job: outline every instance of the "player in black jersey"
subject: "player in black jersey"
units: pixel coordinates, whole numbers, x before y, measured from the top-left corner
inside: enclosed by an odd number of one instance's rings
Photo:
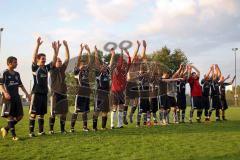
[[[21,98],[19,94],[19,86],[25,94],[29,101],[31,100],[31,97],[26,90],[22,83],[19,73],[15,71],[15,70],[17,66],[17,58],[12,56],[7,58],[7,64],[8,68],[1,74],[0,81],[0,88],[3,94],[3,103],[1,116],[8,119],[8,125],[5,127],[1,128],[2,136],[3,138],[7,136],[9,129],[13,137],[11,138],[14,140],[18,140],[18,138],[16,135],[15,130],[15,126],[23,117],[23,108]]]
[[[215,68],[213,72],[212,70],[212,76],[213,74],[212,78],[213,77],[211,85],[211,98],[212,104],[209,111],[209,118],[211,118],[211,115],[214,110],[216,110],[216,121],[220,121],[220,111],[221,107],[220,94],[220,86],[219,81],[221,76],[221,72],[218,66],[218,65],[215,64],[214,66]]]
[[[90,63],[91,59],[90,55],[91,53],[89,48],[86,44],[84,47],[82,43],[80,46],[80,51],[79,53],[77,65],[74,70],[74,74],[78,84],[78,89],[76,97],[75,106],[75,110],[73,114],[72,113],[71,124],[71,128],[70,132],[74,132],[74,128],[77,117],[79,112],[82,113],[83,127],[83,131],[89,131],[88,126],[87,128],[87,123],[88,117],[87,119],[87,114],[90,110],[89,106],[90,104],[90,98],[91,90],[89,81]],[[86,64],[83,64],[82,59],[81,61],[82,56],[82,52],[84,48],[86,49],[87,53],[87,59]]]
[[[182,79],[177,81],[177,115],[179,123],[180,121],[180,109],[181,111],[181,122],[184,123],[185,123],[185,119],[186,105],[186,85],[187,81],[186,74],[186,70],[183,64],[181,64],[179,68],[173,76],[173,78],[184,78]]]
[[[202,90],[202,104],[204,109],[205,121],[209,121],[209,116],[210,100],[210,88],[212,81],[212,75],[210,75],[212,72],[214,68],[214,65],[212,65],[209,70],[207,74],[205,74],[203,79],[201,80]]]
[[[44,116],[47,112],[48,98],[47,96],[48,92],[48,73],[52,68],[52,64],[55,64],[57,59],[58,48],[59,42],[53,42],[52,45],[54,52],[53,60],[49,64],[45,65],[46,59],[46,55],[42,53],[38,53],[39,48],[43,42],[42,42],[40,36],[37,40],[37,44],[35,49],[34,51],[32,63],[32,71],[34,82],[34,84],[32,90],[32,96],[29,113],[30,114],[29,123],[29,134],[30,138],[35,136],[34,131],[35,119],[37,115],[38,117],[39,131],[38,135],[43,135],[45,134],[44,129]]]
[[[104,61],[102,65],[99,60],[97,47],[95,45],[95,60],[96,78],[96,90],[94,107],[93,122],[93,130],[96,131],[97,131],[97,127],[98,117],[101,111],[102,113],[102,129],[106,129],[107,119],[107,115],[110,110],[109,101],[110,86],[111,74],[111,68],[110,64],[109,67]],[[110,58],[113,59],[113,56]]]
[[[141,64],[140,68],[139,77],[139,89],[140,95],[139,102],[139,108],[137,118],[137,127],[141,126],[140,125],[140,122],[142,114],[144,114],[144,125],[148,124],[149,126],[150,124],[150,109],[149,92],[149,88],[150,76],[147,64]]]
[[[232,85],[236,77],[235,75],[232,80],[233,81],[228,82],[224,82],[231,77],[230,76],[229,74],[225,79],[223,75],[220,79],[220,94],[221,106],[222,116],[222,120],[227,120],[225,116],[225,112],[228,108],[228,106],[225,93],[226,86],[231,85]]]

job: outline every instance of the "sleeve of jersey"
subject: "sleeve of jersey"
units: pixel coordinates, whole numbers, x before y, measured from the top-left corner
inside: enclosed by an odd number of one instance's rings
[[[50,63],[46,65],[47,71],[50,71],[53,67],[53,65],[51,61]]]
[[[35,72],[36,71],[38,67],[36,63],[32,63],[32,71]]]

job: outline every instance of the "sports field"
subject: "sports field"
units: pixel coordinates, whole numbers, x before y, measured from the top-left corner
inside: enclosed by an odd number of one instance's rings
[[[191,124],[187,123],[178,125],[172,124],[168,126],[157,126],[136,128],[135,124],[131,124],[122,129],[110,130],[84,133],[81,131],[82,123],[81,121],[77,122],[76,127],[77,132],[64,135],[57,133],[54,135],[47,135],[39,137],[31,138],[28,137],[28,125],[27,110],[26,110],[24,119],[16,126],[16,131],[21,140],[12,142],[10,134],[6,139],[0,139],[0,159],[85,159],[116,159],[120,160],[133,159],[137,160],[141,159],[182,160],[197,160],[201,159],[206,160],[221,160],[240,159],[240,108],[232,108],[228,110],[227,115],[228,121],[224,122],[195,123]],[[56,124],[55,131],[59,131],[59,119],[56,119]],[[45,121],[45,125],[46,133],[48,130],[48,120],[46,116]],[[6,123],[4,119],[1,119],[0,126],[5,126]],[[70,122],[68,121],[65,128],[69,129]],[[89,120],[90,129],[93,121]]]

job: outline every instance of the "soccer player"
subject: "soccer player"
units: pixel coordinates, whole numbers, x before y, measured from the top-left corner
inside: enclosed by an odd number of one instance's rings
[[[139,95],[138,90],[138,85],[136,81],[137,80],[138,72],[140,69],[140,60],[137,55],[139,50],[140,44],[139,40],[138,42],[137,40],[137,47],[134,52],[134,54],[129,71],[127,75],[126,95],[125,97],[126,97],[124,109],[123,116],[123,122],[126,126],[128,123],[127,118],[128,104],[130,104],[131,108],[131,112],[129,117],[130,119],[130,123],[134,122],[133,121],[132,117],[137,107],[138,103],[138,99]]]
[[[90,110],[89,106],[90,104],[90,98],[91,90],[89,82],[89,78],[90,66],[91,58],[90,53],[91,55],[90,49],[88,46],[88,45],[83,46],[83,44],[81,44],[80,47],[80,51],[79,53],[77,65],[74,70],[74,74],[76,79],[78,83],[78,92],[76,96],[75,106],[75,110],[73,114],[72,113],[71,123],[71,127],[70,132],[75,132],[74,128],[77,118],[79,112],[82,113],[83,127],[83,131],[88,132],[89,130],[87,126],[87,122],[88,118],[86,117],[88,116],[87,114]],[[82,57],[82,53],[84,48],[87,50],[87,59],[86,64],[83,64]]]
[[[3,103],[2,112],[1,116],[8,119],[8,123],[7,127],[1,128],[2,136],[4,138],[7,136],[9,129],[12,135],[12,140],[16,141],[18,138],[16,135],[15,130],[15,126],[23,117],[23,108],[21,98],[19,94],[19,86],[25,94],[29,101],[31,100],[31,96],[29,95],[21,81],[20,74],[17,72],[15,70],[18,64],[17,62],[17,58],[12,56],[9,56],[7,60],[7,64],[8,68],[1,74],[0,83],[0,88],[3,94]]]
[[[209,70],[207,74],[204,75],[204,77],[201,82],[202,88],[202,104],[204,109],[205,121],[209,121],[209,116],[210,100],[210,88],[212,81],[212,77],[210,76],[213,76],[209,74],[211,74],[213,69],[214,69],[214,66],[212,65]]]
[[[220,86],[219,81],[222,75],[220,69],[216,63],[214,66],[214,67],[216,69],[212,70],[212,73],[213,77],[211,85],[211,95],[212,105],[209,111],[209,118],[210,120],[213,111],[215,110],[216,112],[216,121],[220,121],[220,110],[222,106],[221,107],[220,92]]]
[[[188,66],[187,64],[188,70],[188,82],[190,86],[191,94],[191,105],[190,116],[190,120],[189,118],[190,123],[192,123],[194,111],[195,110],[197,109],[197,122],[201,123],[202,107],[202,88],[199,82],[200,75],[200,71],[194,66],[190,64]],[[196,72],[192,72],[192,69],[196,70],[194,71]]]
[[[67,68],[69,61],[69,50],[67,42],[64,39],[63,44],[65,48],[65,54],[66,58],[64,62],[62,64],[62,60],[58,57],[57,56],[57,60],[55,64],[52,64],[53,66],[51,70],[50,71],[50,75],[51,101],[51,113],[50,111],[51,116],[49,118],[49,123],[50,129],[49,133],[52,134],[54,134],[54,129],[55,117],[56,115],[60,115],[60,123],[61,133],[68,133],[65,131],[65,127],[66,115],[68,111],[67,89],[67,86],[65,80],[65,76],[66,78],[65,72]],[[59,43],[57,50],[59,53],[59,49],[61,45]]]
[[[109,103],[110,82],[111,78],[111,70],[113,58],[113,55],[111,58],[109,67],[104,61],[102,65],[99,60],[97,47],[95,45],[95,58],[96,76],[96,82],[97,88],[95,96],[94,110],[93,119],[93,130],[96,131],[97,131],[97,127],[98,117],[101,111],[102,113],[102,129],[106,129],[107,119],[107,115],[110,110]]]
[[[131,58],[128,51],[125,48],[124,51],[127,56],[128,62],[124,58],[123,54],[123,50],[120,52],[122,52],[120,56],[117,61],[117,63],[113,70],[112,71],[112,76],[111,93],[112,105],[113,103],[111,114],[111,129],[114,129],[114,122],[116,118],[116,113],[118,108],[118,128],[123,128],[123,110],[125,102],[125,96],[124,94],[126,86],[127,80],[127,74],[129,70],[129,68],[131,64]],[[113,58],[115,54],[115,52],[112,48],[111,53]],[[111,66],[113,62],[111,60],[110,64]]]
[[[139,78],[139,88],[140,96],[139,101],[140,101],[138,114],[137,117],[137,123],[136,127],[140,127],[140,122],[142,114],[144,119],[143,125],[147,125],[146,124],[149,126],[151,125],[150,122],[150,103],[149,98],[150,86],[149,88],[150,81],[150,77],[149,70],[147,64],[142,63],[140,67]]]
[[[140,66],[142,62],[147,63],[146,50],[147,44],[145,40],[144,39],[142,43],[143,45],[143,49],[142,54],[141,56],[137,56],[140,45],[140,43],[138,40],[137,43],[138,44],[136,49],[135,52],[128,74],[128,81],[126,89],[126,94],[128,98],[129,100],[130,98],[130,103],[131,107],[130,116],[129,114],[130,123],[133,123],[133,116],[136,110],[138,105],[139,105],[139,90],[137,80],[138,82],[138,77],[140,69]]]
[[[226,77],[226,80],[223,75],[220,79],[220,98],[221,102],[222,106],[221,104],[222,109],[221,107],[222,115],[222,120],[225,120],[223,121],[227,120],[225,114],[225,112],[228,108],[227,100],[226,99],[225,90],[226,86],[231,85],[232,85],[236,77],[235,75],[232,80],[233,81],[228,82],[224,82],[231,77],[230,76],[230,75]]]
[[[184,123],[185,123],[185,119],[186,105],[186,86],[187,80],[185,75],[186,71],[185,66],[181,64],[179,68],[173,76],[175,78],[184,78],[181,80],[177,81],[177,112],[178,122],[180,122],[180,109],[181,111],[181,122]]]
[[[159,109],[158,98],[158,90],[159,90],[158,86],[158,82],[159,70],[158,66],[156,62],[153,62],[151,67],[152,75],[151,73],[150,86],[150,94],[149,92],[150,100],[150,110],[152,114],[153,118],[153,121],[154,125],[158,125],[157,115],[158,107]]]
[[[52,68],[52,64],[55,64],[57,59],[57,48],[59,44],[59,42],[53,42],[52,45],[54,52],[53,60],[49,64],[45,65],[46,61],[46,55],[43,53],[38,53],[39,48],[42,44],[43,42],[40,37],[37,40],[37,44],[35,49],[34,51],[32,63],[32,71],[34,82],[34,84],[32,90],[32,96],[29,113],[30,114],[29,123],[29,136],[31,137],[35,137],[34,131],[35,121],[36,116],[38,116],[39,131],[38,135],[45,135],[44,128],[44,116],[47,112],[48,98],[47,96],[48,92],[48,73]]]

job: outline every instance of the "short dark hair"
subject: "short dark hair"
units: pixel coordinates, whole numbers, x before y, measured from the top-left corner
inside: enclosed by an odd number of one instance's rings
[[[17,58],[13,56],[11,56],[7,58],[7,64],[9,64],[13,62],[15,60],[17,60]]]
[[[43,53],[39,53],[37,56],[37,59],[40,59],[43,55],[45,57],[47,56]]]

